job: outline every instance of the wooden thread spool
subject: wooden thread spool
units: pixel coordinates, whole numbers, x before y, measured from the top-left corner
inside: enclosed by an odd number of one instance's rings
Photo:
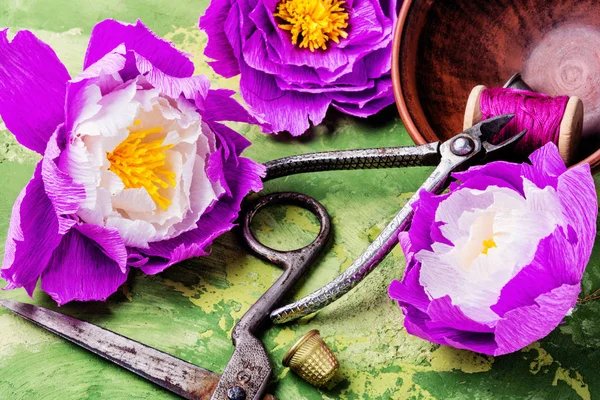
[[[560,124],[559,133],[559,137],[557,145],[561,156],[566,165],[571,165],[573,161],[582,133],[584,111],[582,102],[577,96],[571,96],[567,104]],[[480,99],[483,91],[487,89],[484,85],[479,85],[472,89],[467,102],[464,116],[463,129],[467,129],[480,122],[482,118],[482,112],[480,106]]]

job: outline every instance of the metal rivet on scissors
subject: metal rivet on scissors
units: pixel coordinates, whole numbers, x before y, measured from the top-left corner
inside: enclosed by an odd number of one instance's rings
[[[510,122],[514,115],[507,114],[485,120],[442,143],[438,142],[417,146],[341,151],[315,153],[284,158],[266,163],[267,169],[267,179],[298,173],[331,170],[405,167],[414,166],[437,166],[420,188],[409,200],[377,237],[348,269],[333,281],[309,295],[295,302],[275,310],[271,314],[271,319],[276,323],[282,323],[300,318],[317,311],[343,296],[367,276],[398,242],[398,233],[408,228],[413,214],[412,205],[418,198],[421,190],[438,193],[444,190],[452,172],[478,162],[485,162],[490,154],[506,148],[520,139],[525,134],[525,130],[499,144],[495,145],[490,142],[494,135]]]

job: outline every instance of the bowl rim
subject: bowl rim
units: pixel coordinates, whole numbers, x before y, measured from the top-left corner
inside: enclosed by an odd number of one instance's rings
[[[402,35],[404,31],[404,27],[412,1],[413,0],[404,0],[399,13],[394,33],[392,55],[392,84],[396,105],[402,120],[409,135],[417,145],[420,145],[428,143],[416,126],[408,109],[402,88],[402,80],[400,70],[400,52],[402,45]]]
[[[391,70],[392,84],[395,101],[398,111],[405,127],[410,137],[416,145],[428,144],[428,141],[418,129],[410,113],[403,90],[401,73],[400,68],[401,54],[401,50],[403,43],[403,35],[408,16],[413,0],[404,0],[399,12],[393,38],[392,60],[391,61],[392,66]],[[589,164],[594,174],[600,172],[600,148],[569,167],[572,168],[585,164]],[[433,135],[437,137],[434,130],[430,128]],[[432,3],[436,0],[428,0]],[[427,119],[425,120],[429,126]]]

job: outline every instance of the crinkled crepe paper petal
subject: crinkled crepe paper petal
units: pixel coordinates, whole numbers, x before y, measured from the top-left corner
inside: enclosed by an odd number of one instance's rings
[[[154,67],[173,77],[191,77],[194,71],[194,67],[188,55],[176,49],[173,44],[158,37],[139,20],[134,25],[108,19],[99,23],[93,28],[85,57],[84,70],[102,58],[118,46],[124,44],[126,49],[133,51],[151,62]]]
[[[59,219],[50,200],[47,195],[42,177],[42,160],[37,166],[32,179],[22,191],[14,204],[6,242],[5,251],[1,276],[8,282],[7,289],[12,289],[20,287],[25,287],[31,296],[37,280],[48,264],[54,250],[60,242],[64,234],[60,232]]]
[[[46,147],[46,143],[59,124],[64,121],[64,106],[66,85],[70,77],[65,67],[50,47],[38,39],[30,31],[19,31],[11,41],[7,38],[8,29],[2,29],[0,33],[0,94],[0,115],[6,126],[13,134],[19,143],[32,150],[42,154]]]
[[[96,300],[104,300],[118,289],[126,280],[128,269],[123,271],[115,261],[106,255],[102,248],[95,242],[75,229],[68,232],[61,241],[60,245],[56,249],[41,277],[41,288],[46,292],[60,305],[75,300],[81,301]]]

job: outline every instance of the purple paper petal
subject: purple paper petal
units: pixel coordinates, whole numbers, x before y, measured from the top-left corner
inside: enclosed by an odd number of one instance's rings
[[[231,190],[228,185],[226,180],[224,168],[224,158],[223,149],[221,148],[211,154],[208,161],[208,165],[206,169],[207,175],[209,179],[213,182],[218,182],[223,188],[228,196],[232,196]]]
[[[239,74],[239,68],[237,59],[233,53],[233,49],[225,33],[225,22],[231,9],[231,2],[226,0],[220,1],[212,1],[206,11],[205,15],[200,18],[199,27],[207,32],[209,39],[204,54],[215,61],[209,63],[216,72],[224,77],[229,78]]]
[[[401,307],[404,314],[404,325],[408,333],[429,341],[443,345],[447,344],[445,337],[455,330],[443,329],[431,329],[426,326],[425,322],[430,319],[426,313],[419,310],[415,307],[411,305],[403,305]]]
[[[497,352],[498,346],[495,342],[493,333],[488,333],[455,332],[457,333],[445,337],[446,344],[459,349],[469,350],[487,355],[493,355]]]
[[[252,115],[232,97],[236,92],[224,89],[217,89],[215,90],[209,90],[205,96],[196,96],[195,101],[197,107],[203,117],[204,121],[229,121],[242,122],[252,124],[259,124],[264,122],[257,119],[257,117]]]
[[[344,92],[348,91],[353,92],[358,92],[373,88],[375,83],[372,81],[365,80],[364,84],[348,85],[341,84],[336,87],[330,87],[326,86],[324,87],[311,84],[300,84],[287,82],[278,77],[276,77],[277,86],[283,90],[317,94],[321,93]]]
[[[173,98],[178,98],[182,95],[188,99],[194,99],[198,96],[205,96],[208,91],[210,86],[210,82],[207,77],[203,75],[186,77],[174,77],[167,74],[157,68],[146,58],[136,53],[135,56],[136,67],[140,74],[144,75],[150,84],[164,94]]]
[[[521,174],[522,166],[518,164],[500,161],[479,166],[475,166],[470,168],[464,172],[453,173],[452,177],[465,184],[470,188],[482,190],[491,185],[502,187],[512,188],[524,196],[523,181]],[[486,186],[484,183],[488,178],[491,183]],[[459,185],[452,185],[455,188]],[[477,181],[471,182],[476,179]]]
[[[126,52],[124,46],[119,46],[91,65],[84,71],[68,82],[67,86],[66,103],[66,119],[64,128],[67,133],[71,132],[75,121],[79,118],[84,106],[89,99],[90,94],[87,91],[90,85],[97,85],[100,89],[100,95],[104,96],[122,84],[122,79],[117,75],[125,68],[126,62]]]
[[[8,282],[7,290],[25,286],[31,296],[38,278],[47,265],[54,250],[58,245],[63,235],[60,231],[58,219],[52,203],[46,194],[42,177],[42,161],[39,162],[32,179],[20,194],[13,207],[9,230],[7,235],[4,258],[1,273],[2,278]]]
[[[426,321],[427,328],[451,328],[462,331],[482,333],[490,333],[494,331],[494,328],[486,324],[477,322],[466,316],[458,306],[452,304],[451,296],[444,296],[444,297],[432,300],[427,311],[430,321]]]
[[[55,213],[61,217],[58,220],[60,226],[58,231],[62,234],[66,233],[74,224],[75,220],[67,217],[76,213],[86,198],[86,194],[83,185],[75,183],[71,177],[66,173],[60,170],[57,164],[60,155],[65,146],[64,141],[64,131],[61,126],[52,136],[49,141],[42,163],[42,176],[45,192],[54,207]]]
[[[408,231],[401,231],[398,235],[398,240],[405,257],[406,265],[405,271],[405,275],[418,263],[414,257],[415,254],[413,250]]]
[[[374,51],[368,54],[364,59],[365,65],[365,69],[368,74],[368,79],[378,79],[382,76],[390,73],[391,69],[391,61],[389,55],[391,50],[387,47]]]
[[[46,292],[60,305],[76,300],[78,301],[105,300],[119,288],[126,280],[128,270],[123,271],[115,261],[106,255],[102,248],[98,247],[94,242],[77,230],[72,230],[64,236],[54,252],[46,270],[42,273],[41,282],[42,289]]]
[[[393,88],[392,90],[391,81],[383,80],[378,80],[375,88],[367,90],[362,93],[340,92],[333,96],[334,100],[332,104],[337,109],[346,113],[359,117],[367,117],[380,111],[384,108],[394,103]]]
[[[580,278],[583,273],[584,269],[590,257],[596,236],[596,224],[598,213],[598,202],[593,178],[590,172],[590,168],[589,164],[584,164],[569,170],[558,178],[557,189],[560,201],[564,209],[565,216],[575,234],[574,253],[571,262],[578,267],[578,274]]]
[[[501,317],[511,310],[532,305],[537,297],[558,287],[565,283],[573,284],[577,281],[571,277],[568,282],[564,281],[566,271],[577,268],[563,257],[571,255],[570,245],[558,229],[554,234],[542,240],[538,246],[538,250],[532,263],[521,270],[502,290],[497,304],[490,308]],[[535,281],[535,285],[530,284]]]
[[[563,160],[560,156],[558,149],[553,143],[549,143],[533,152],[529,157],[533,165],[522,164],[522,173],[523,177],[536,184],[538,187],[543,188],[546,186],[551,186],[556,188],[557,178],[567,170]]]
[[[354,2],[350,14],[350,18],[348,22],[349,26],[347,30],[349,40],[345,40],[340,43],[340,47],[344,48],[353,45],[368,43],[372,43],[380,38],[384,32],[382,24],[386,19],[378,1],[358,0]],[[391,21],[388,22],[391,26]]]
[[[233,165],[237,166],[237,158],[251,143],[246,138],[225,125],[221,123],[213,121],[209,121],[208,124],[220,141],[219,146],[223,153],[223,160],[226,161],[233,157],[234,160]]]
[[[364,108],[368,103],[378,99],[384,99],[388,101],[390,96],[393,96],[393,92],[391,78],[377,81],[375,87],[360,93],[350,92],[342,92],[332,95],[332,99],[337,103],[347,103],[359,109]],[[388,105],[392,103],[385,103]]]
[[[153,66],[159,69],[166,74],[175,77],[191,77],[194,71],[193,63],[189,59],[188,55],[178,50],[170,43],[158,37],[139,20],[135,25],[123,23],[108,19],[97,24],[92,31],[84,63],[84,69],[99,60],[118,46],[124,43],[126,50],[132,50],[151,62]]]
[[[21,144],[32,150],[42,154],[48,140],[59,124],[64,123],[64,105],[66,90],[66,84],[70,77],[66,69],[50,47],[38,39],[30,31],[19,31],[10,42],[7,36],[7,29],[0,30],[0,115],[6,126]]]
[[[565,284],[536,298],[534,304],[507,312],[503,319],[499,321],[496,327],[495,335],[498,348],[494,355],[501,355],[516,351],[546,336],[561,323],[566,314],[576,305],[580,288],[580,284],[574,285]]]
[[[249,105],[257,112],[263,115],[274,131],[278,132],[287,130],[294,136],[302,135],[309,127],[309,120],[315,125],[319,124],[324,118],[330,102],[329,95],[313,95],[280,90],[277,86],[274,77],[243,66],[242,70],[250,79],[242,80],[240,84],[241,93]]]
[[[103,252],[103,253],[117,264],[123,273],[127,273],[127,264],[128,256],[126,247],[121,237],[116,229],[103,227],[102,226],[87,224],[79,224],[74,227],[77,231],[95,243]]]
[[[389,296],[400,303],[400,305],[412,305],[420,311],[422,312],[426,312],[431,302],[419,281],[420,266],[417,262],[415,267],[410,269],[407,268],[405,275],[401,282],[397,281],[393,281],[388,288],[388,292]]]
[[[233,53],[238,62],[237,68],[239,72],[239,64],[241,57],[242,39],[247,37],[246,32],[242,32],[248,28],[244,29],[243,23],[240,23],[240,18],[250,12],[248,9],[242,11],[243,2],[238,1],[232,2],[231,7],[227,12],[225,23],[223,28],[224,30]],[[250,24],[245,25],[250,27]]]
[[[419,193],[419,201],[414,203],[415,212],[408,235],[412,252],[417,253],[422,250],[431,250],[431,245],[436,241],[452,245],[447,240],[443,242],[440,240],[443,236],[439,229],[439,225],[436,225],[435,214],[440,203],[450,196],[450,194],[438,196],[432,194],[422,189]],[[436,229],[437,240],[432,239],[432,233]],[[433,226],[437,228],[432,229]]]
[[[352,115],[356,117],[362,118],[366,118],[375,114],[394,103],[393,97],[387,96],[370,101],[362,107],[348,103],[344,103],[332,102],[332,106],[338,110],[347,114]]]
[[[394,26],[398,16],[400,6],[402,5],[402,1],[398,2],[395,0],[383,1],[375,0],[371,1],[378,1],[381,6],[383,12],[386,17],[392,21],[392,25]]]
[[[405,318],[404,322],[407,332],[426,340],[443,345],[450,345],[457,348],[470,350],[490,355],[494,354],[498,346],[495,342],[493,333],[468,332],[451,328],[429,328],[426,324],[430,318],[424,313],[411,306],[403,307]]]

